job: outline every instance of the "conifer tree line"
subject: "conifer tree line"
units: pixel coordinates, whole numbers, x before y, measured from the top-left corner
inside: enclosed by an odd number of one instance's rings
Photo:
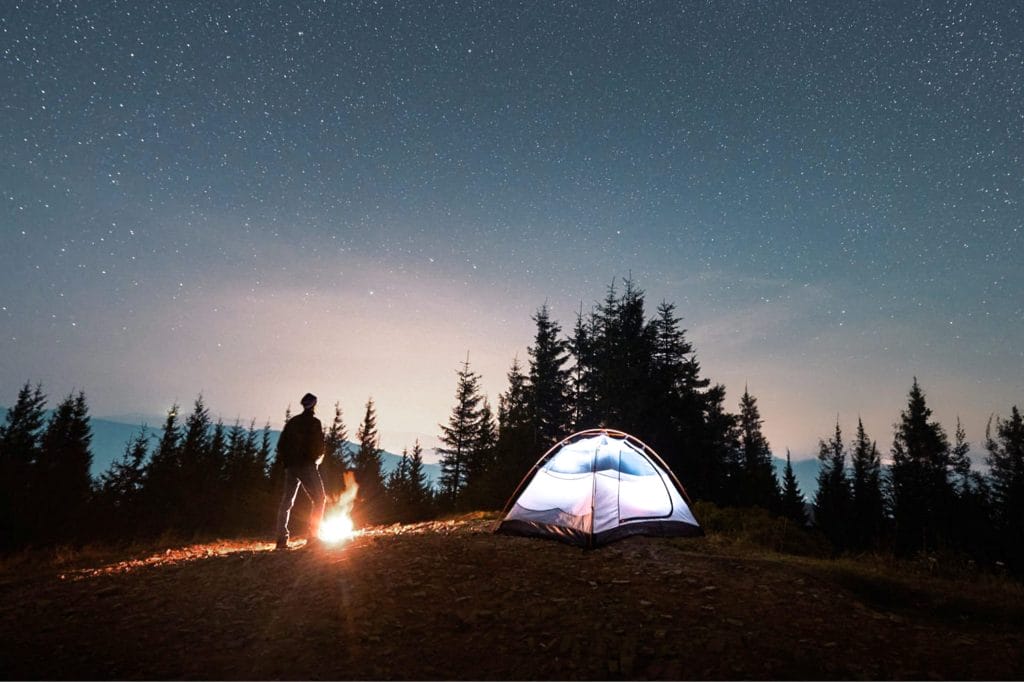
[[[824,535],[837,551],[885,550],[903,554],[949,551],[965,553],[984,563],[1001,562],[1024,574],[1024,423],[1015,405],[1007,418],[993,416],[984,436],[986,474],[972,469],[967,436],[958,420],[952,439],[932,415],[916,377],[894,429],[885,467],[880,449],[859,420],[853,438],[847,443],[838,419],[831,434],[819,442],[819,473],[814,500],[806,500],[796,480],[788,452],[781,482],[776,475],[756,399],[746,387],[734,412],[725,407],[725,387],[706,378],[673,303],[662,302],[648,317],[644,293],[628,278],[619,290],[613,282],[603,300],[584,313],[582,306],[568,329],[552,318],[546,303],[532,317],[536,330],[525,359],[513,358],[496,411],[482,391],[468,355],[455,372],[455,401],[447,421],[439,425],[441,475],[436,488],[429,486],[419,441],[403,451],[401,461],[388,476],[383,473],[375,404],[368,400],[352,443],[338,403],[325,422],[325,459],[321,469],[329,497],[340,495],[344,470],[352,470],[360,487],[353,513],[357,525],[422,520],[443,513],[500,508],[543,453],[573,431],[604,427],[630,432],[654,448],[678,476],[693,499],[731,507],[761,507]],[[3,548],[87,538],[152,535],[170,531],[180,534],[270,533],[284,478],[272,448],[270,426],[214,423],[200,395],[186,417],[173,405],[155,440],[143,429],[99,480],[92,480],[88,409],[83,392],[66,396],[47,417],[42,386],[24,385],[0,432],[0,506]],[[301,494],[295,515],[303,514]]]
[[[502,507],[521,479],[547,449],[574,431],[603,426],[629,432],[652,446],[680,478],[692,498],[730,507],[761,507],[823,534],[837,551],[891,550],[901,554],[942,551],[962,552],[987,563],[1001,561],[1024,573],[1024,429],[1016,406],[1007,420],[994,416],[985,436],[989,474],[972,470],[966,434],[958,421],[952,445],[942,426],[933,420],[916,378],[893,436],[889,467],[883,467],[881,453],[859,420],[853,440],[847,445],[837,420],[833,436],[820,442],[818,487],[813,500],[807,500],[798,485],[788,453],[781,483],[776,475],[756,398],[745,388],[735,414],[725,406],[725,387],[702,376],[700,364],[672,303],[662,302],[648,318],[643,292],[628,278],[619,293],[613,283],[604,299],[585,315],[581,308],[569,332],[553,319],[545,304],[534,315],[536,330],[525,366],[514,358],[494,416],[467,359],[457,372],[455,404],[447,423],[440,425],[442,477],[438,507],[448,510]]]
[[[783,492],[776,477],[755,397],[745,390],[736,415],[725,408],[725,387],[705,378],[673,304],[661,302],[652,318],[646,316],[644,292],[627,278],[620,293],[613,282],[604,299],[585,316],[581,308],[570,332],[552,318],[545,303],[532,318],[537,328],[524,365],[516,357],[507,375],[508,387],[499,397],[497,415],[479,389],[480,376],[471,370],[468,357],[457,373],[455,405],[447,423],[440,425],[442,480],[438,499],[442,509],[501,508],[520,480],[526,475],[543,452],[574,431],[605,426],[634,434],[656,449],[685,483],[691,496],[725,505],[760,506],[776,511],[782,510]]]
[[[178,405],[173,405],[157,435],[144,427],[126,444],[123,452],[96,480],[90,475],[92,434],[84,392],[67,396],[48,415],[42,385],[24,384],[0,431],[0,550],[73,542],[136,539],[170,533],[181,538],[235,534],[270,535],[283,486],[283,471],[273,448],[269,423],[258,429],[254,421],[227,426],[220,420],[214,421],[201,395],[196,399],[190,413],[182,416]],[[354,470],[361,490],[352,514],[361,525],[424,518],[434,514],[434,496],[423,468],[423,450],[417,441],[389,477],[383,474],[376,423],[376,408],[370,399],[358,430],[356,447],[349,443],[340,405],[335,403],[332,419],[325,419],[324,458],[321,470],[329,498],[336,499],[342,491],[344,470]],[[295,511],[298,524],[310,506],[300,498]]]
[[[959,553],[985,564],[1001,563],[1019,574],[1024,574],[1024,425],[1017,406],[1011,407],[1009,419],[993,415],[987,426],[984,441],[988,474],[973,469],[966,433],[958,418],[952,443],[944,427],[934,419],[918,380],[914,378],[905,407],[896,423],[889,452],[891,464],[884,468],[876,441],[870,439],[859,419],[853,440],[845,444],[838,419],[832,437],[820,441],[818,486],[813,505],[815,522],[837,551],[891,550],[899,554]]]

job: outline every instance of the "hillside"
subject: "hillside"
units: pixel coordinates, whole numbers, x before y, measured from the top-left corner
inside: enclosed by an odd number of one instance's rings
[[[25,557],[0,565],[0,655],[7,677],[71,679],[143,678],[312,679],[502,679],[859,678],[1004,679],[1024,676],[1024,590],[1005,579],[940,577],[897,566],[880,572],[870,566],[752,551],[715,534],[696,540],[633,538],[590,552],[549,541],[492,535],[493,516],[477,514],[447,521],[374,529],[335,549],[274,552],[265,541],[228,541],[149,552],[69,556],[45,562]]]

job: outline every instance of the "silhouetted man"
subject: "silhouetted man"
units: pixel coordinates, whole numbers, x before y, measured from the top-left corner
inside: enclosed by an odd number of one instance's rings
[[[285,484],[277,519],[277,549],[287,549],[289,535],[288,524],[291,511],[300,486],[312,502],[307,545],[313,546],[319,543],[317,536],[326,501],[325,490],[318,469],[323,459],[324,436],[321,422],[314,414],[317,397],[308,392],[301,400],[304,411],[288,420],[283,429],[277,445],[277,453],[285,468]]]

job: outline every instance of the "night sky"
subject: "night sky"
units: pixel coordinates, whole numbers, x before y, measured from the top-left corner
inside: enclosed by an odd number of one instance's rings
[[[320,395],[323,415],[339,399],[353,437],[367,397],[376,399],[384,447],[397,452],[418,436],[431,446],[454,401],[456,372],[467,354],[494,406],[514,357],[525,363],[534,328],[530,316],[546,301],[565,329],[627,275],[646,291],[650,314],[662,299],[675,302],[707,376],[726,385],[733,411],[746,384],[759,400],[767,437],[777,455],[809,456],[838,418],[851,438],[859,414],[885,454],[915,374],[950,434],[959,415],[979,457],[986,419],[1024,401],[1024,13],[1019,2],[476,2],[7,2],[0,7],[0,404],[12,404],[22,383],[41,381],[53,402],[73,389],[85,389],[93,415],[149,414],[152,426],[175,400],[188,409],[198,392],[225,421],[280,420],[307,390]]]

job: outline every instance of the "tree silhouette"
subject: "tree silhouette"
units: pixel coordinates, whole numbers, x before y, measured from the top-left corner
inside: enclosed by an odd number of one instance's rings
[[[347,438],[347,430],[344,424],[342,410],[339,402],[335,402],[332,422],[325,432],[324,443],[324,460],[320,468],[327,495],[332,499],[337,499],[344,488],[344,473],[347,468],[347,456],[345,446]]]
[[[727,506],[738,504],[740,482],[742,478],[742,462],[739,457],[738,430],[738,417],[728,412],[724,405],[726,391],[724,385],[716,384],[703,393],[697,401],[701,408],[699,412],[687,415],[687,420],[692,431],[683,432],[687,435],[694,434],[691,447],[684,436],[683,442],[693,449],[683,451],[689,453],[684,460],[684,472],[692,481],[696,496]]]
[[[702,393],[711,383],[699,376],[700,367],[693,354],[694,350],[680,326],[681,320],[675,315],[675,305],[663,301],[658,307],[656,316],[650,323],[653,345],[651,361],[651,372],[645,391],[650,397],[645,400],[649,416],[645,436],[656,451],[663,452],[669,466],[682,473],[688,463],[677,452],[689,451],[689,444],[701,430],[702,418]]]
[[[193,411],[186,417],[179,455],[181,479],[175,497],[179,529],[188,534],[211,530],[211,501],[217,498],[221,461],[215,458],[223,456],[223,452],[215,453],[211,452],[211,416],[200,394],[194,402]]]
[[[477,444],[480,427],[480,407],[482,399],[479,393],[479,376],[470,370],[468,358],[457,373],[457,382],[455,402],[447,425],[439,425],[441,432],[440,440],[443,446],[437,450],[441,455],[441,470],[440,485],[441,503],[450,509],[455,507],[462,492],[466,485],[470,459]]]
[[[399,463],[386,478],[385,487],[393,519],[398,522],[405,523],[410,522],[412,515],[408,503],[410,483],[410,460],[407,447],[403,449]]]
[[[359,527],[378,523],[387,515],[384,481],[375,406],[371,396],[366,403],[364,416],[356,435],[359,445],[352,458],[352,468],[359,486],[359,491],[352,512],[353,519]]]
[[[508,387],[499,397],[498,423],[494,462],[488,477],[485,507],[500,509],[512,493],[515,487],[526,474],[540,455],[535,439],[530,402],[530,388],[516,357],[507,375]]]
[[[970,444],[967,440],[966,434],[958,415],[954,438],[954,444],[950,451],[950,471],[953,482],[955,493],[961,498],[969,497],[977,490],[979,477],[978,473],[973,471],[970,456]]]
[[[787,447],[786,458],[786,465],[784,470],[781,507],[782,515],[792,520],[801,527],[807,526],[808,521],[804,496],[800,489],[792,467],[790,452]]]
[[[932,411],[927,406],[924,394],[915,378],[908,396],[908,404],[896,426],[892,450],[893,463],[890,472],[892,484],[893,508],[897,549],[904,552],[933,550],[949,538],[950,505],[954,502],[953,490],[949,479],[950,461],[950,448],[945,432],[939,423],[931,420]]]
[[[815,525],[822,530],[835,549],[840,550],[848,546],[850,534],[849,524],[850,500],[850,485],[845,466],[845,447],[843,443],[840,425],[837,418],[834,435],[829,441],[819,441],[819,460],[821,464],[817,479],[818,487],[815,497]]]
[[[409,460],[408,479],[408,501],[412,512],[413,518],[418,519],[425,518],[432,514],[432,490],[424,466],[422,445],[416,438]]]
[[[176,402],[168,411],[159,440],[151,456],[145,472],[142,494],[145,513],[145,526],[153,532],[168,528],[177,528],[179,521],[179,507],[178,502],[183,484],[180,450],[181,432],[178,422],[178,406]]]
[[[119,536],[135,536],[141,530],[139,516],[142,511],[140,497],[143,485],[145,472],[145,464],[149,448],[149,435],[144,425],[135,436],[127,442],[121,456],[112,462],[110,466],[100,477],[98,500],[99,531],[103,534]]]
[[[226,430],[226,441],[224,448],[223,484],[220,496],[225,503],[221,521],[225,529],[249,531],[255,531],[265,527],[264,514],[254,513],[254,510],[277,509],[267,483],[265,461],[262,457],[254,420],[250,421],[248,429],[244,428],[239,420]],[[217,440],[216,433],[213,440]]]
[[[692,495],[724,504],[738,503],[741,469],[737,451],[736,417],[724,409],[725,389],[700,376],[700,366],[672,305],[663,301],[653,319],[646,321],[644,293],[627,277],[622,295],[618,294],[613,280],[604,298],[585,319],[581,308],[566,348],[571,352],[573,364],[570,373],[572,415],[577,428],[591,428],[602,424],[632,432],[660,452],[669,466],[685,479]],[[531,449],[532,463],[545,449],[542,442]]]
[[[575,430],[581,430],[592,427],[599,422],[596,404],[596,372],[594,346],[595,332],[593,314],[585,323],[581,305],[572,334],[565,345],[573,360],[570,372],[570,390],[571,420]],[[518,358],[514,364],[518,367]]]
[[[90,448],[92,436],[85,396],[82,391],[75,395],[68,395],[53,411],[43,434],[32,477],[34,489],[40,499],[49,499],[55,503],[40,505],[34,537],[37,542],[48,543],[80,536],[85,529],[92,486],[90,469],[93,457]]]
[[[487,487],[490,475],[495,466],[497,450],[498,428],[488,400],[482,397],[476,431],[466,463],[466,483],[461,502],[463,507],[475,509],[486,505],[489,497]]]
[[[1024,572],[1024,421],[1017,407],[1013,405],[1010,418],[1006,420],[996,418],[994,435],[991,420],[986,431],[986,449],[988,453],[986,460],[990,468],[990,476],[994,517],[1000,533],[1006,559],[1016,572]]]
[[[402,457],[399,463],[388,478],[387,485],[389,496],[392,500],[394,520],[405,523],[427,518],[432,514],[430,489],[423,466],[423,448],[416,439],[411,454],[407,449],[403,449]]]
[[[646,321],[644,307],[644,293],[627,277],[621,297],[616,295],[614,282],[609,287],[605,300],[593,313],[594,338],[591,345],[596,379],[591,402],[596,406],[597,415],[606,425],[636,434],[648,435],[652,421],[651,408],[651,383],[655,328]]]
[[[35,520],[36,501],[34,488],[33,470],[39,455],[46,400],[40,383],[33,388],[27,381],[19,392],[15,404],[7,414],[5,424],[0,430],[0,525],[0,547],[7,548],[24,545],[29,539]]]
[[[983,563],[991,563],[1004,555],[998,550],[1004,535],[999,532],[997,523],[993,523],[991,503],[991,489],[984,475],[971,469],[970,444],[967,440],[966,433],[958,417],[950,459],[956,507],[952,514],[952,536],[955,546],[965,551],[977,561]]]
[[[769,446],[761,430],[762,423],[755,399],[746,388],[740,402],[741,409],[739,417],[739,442],[741,469],[740,493],[739,502],[742,506],[758,506],[770,511],[777,511],[780,506],[780,493]]]
[[[532,318],[536,325],[534,344],[528,348],[532,411],[537,442],[545,449],[562,438],[571,422],[570,385],[570,372],[564,367],[568,361],[567,342],[560,338],[561,327],[551,319],[545,303]]]
[[[857,547],[866,548],[879,539],[882,534],[885,512],[882,485],[881,460],[875,443],[868,438],[861,419],[859,417],[856,435],[852,445],[852,469],[851,544]]]

